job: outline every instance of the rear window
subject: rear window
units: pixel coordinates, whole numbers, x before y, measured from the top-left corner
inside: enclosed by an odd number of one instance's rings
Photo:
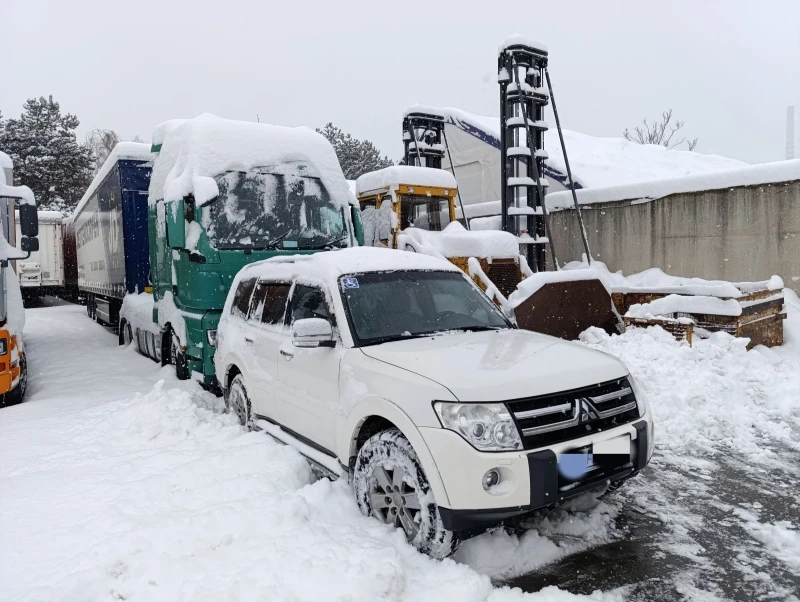
[[[236,290],[231,309],[231,314],[238,317],[245,319],[248,313],[250,300],[256,283],[256,278],[251,278],[240,282]]]

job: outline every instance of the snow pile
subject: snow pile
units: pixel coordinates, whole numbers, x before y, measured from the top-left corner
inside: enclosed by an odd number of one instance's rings
[[[796,433],[800,427],[800,355],[785,353],[783,357],[774,351],[781,348],[746,350],[748,339],[736,338],[724,332],[712,333],[708,339],[698,340],[690,347],[659,327],[650,327],[645,329],[632,329],[621,335],[610,335],[597,328],[591,328],[580,335],[583,344],[619,357],[627,366],[649,400],[655,418],[657,454],[668,462],[681,465],[687,457],[712,459],[717,454],[738,453],[754,464],[781,460],[774,450],[779,444],[800,451]]]
[[[721,299],[716,297],[702,296],[694,296],[670,294],[668,296],[656,299],[648,303],[631,305],[624,316],[629,317],[651,319],[655,317],[668,316],[679,313],[685,313],[708,314],[730,316],[739,316],[743,312],[740,305],[735,299]]]
[[[85,205],[94,194],[97,189],[103,182],[120,160],[137,160],[147,162],[153,160],[155,156],[151,151],[151,144],[124,141],[117,143],[85,192],[72,214],[73,219],[80,213]]]
[[[120,312],[120,320],[124,319],[132,326],[135,337],[136,330],[148,331],[154,334],[158,334],[160,328],[153,321],[153,306],[154,302],[152,293],[142,293],[134,294],[125,294]]]
[[[398,237],[398,247],[402,249],[411,247],[417,252],[444,258],[461,257],[470,257],[485,258],[491,260],[495,258],[516,258],[519,254],[518,244],[514,236],[509,233],[500,231],[468,231],[458,222],[452,222],[439,232],[431,231],[414,228],[406,228]]]
[[[784,322],[784,343],[783,348],[800,355],[800,299],[796,293],[790,289],[784,289],[784,311],[787,315],[787,319]]]
[[[158,126],[153,134],[153,144],[161,146],[152,174],[149,191],[149,202],[178,200],[192,193],[200,206],[219,194],[217,183],[213,178],[229,171],[247,171],[259,167],[279,169],[288,164],[304,165],[308,176],[320,178],[335,204],[346,208],[350,203],[350,191],[332,146],[323,136],[306,127],[293,128],[225,119],[209,114],[203,114],[192,119],[167,121]]]
[[[453,189],[457,188],[456,180],[449,171],[424,167],[397,165],[367,173],[359,177],[356,181],[356,194],[360,195],[369,191],[386,188],[390,190],[396,190],[400,184],[424,187],[436,187],[448,189]]]
[[[579,190],[577,196],[580,204],[587,204],[627,200],[655,200],[669,195],[709,190],[717,190],[745,186],[753,186],[794,181],[800,180],[800,159],[726,169],[709,173],[695,173],[681,178],[676,175],[658,174],[658,179],[638,180],[633,183],[618,182],[611,186]],[[554,193],[547,196],[548,208],[553,210],[570,208],[575,204],[569,191]]]

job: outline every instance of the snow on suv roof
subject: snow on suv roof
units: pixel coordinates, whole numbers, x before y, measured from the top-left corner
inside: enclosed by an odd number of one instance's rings
[[[448,261],[427,255],[397,250],[368,247],[360,247],[301,255],[295,255],[275,257],[248,265],[239,274],[239,280],[247,276],[260,278],[273,277],[293,277],[299,275],[306,277],[335,281],[340,275],[356,273],[409,270],[444,271],[461,272],[458,268]]]

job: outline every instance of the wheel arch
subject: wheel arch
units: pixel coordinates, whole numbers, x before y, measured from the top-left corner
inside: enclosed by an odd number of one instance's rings
[[[369,399],[363,401],[351,411],[346,421],[338,452],[339,458],[348,468],[352,467],[361,445],[371,436],[386,429],[380,427],[389,424],[388,428],[397,428],[408,440],[418,457],[424,470],[437,504],[449,506],[449,501],[435,461],[419,430],[412,421],[398,406],[384,399]]]

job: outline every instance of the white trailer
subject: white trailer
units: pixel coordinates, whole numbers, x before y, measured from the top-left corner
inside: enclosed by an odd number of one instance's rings
[[[28,259],[17,262],[17,271],[23,296],[28,297],[59,294],[64,290],[65,282],[65,272],[63,252],[63,215],[57,211],[38,211],[40,247],[38,251],[32,253]],[[17,219],[16,232],[16,240],[21,237],[19,219]]]

